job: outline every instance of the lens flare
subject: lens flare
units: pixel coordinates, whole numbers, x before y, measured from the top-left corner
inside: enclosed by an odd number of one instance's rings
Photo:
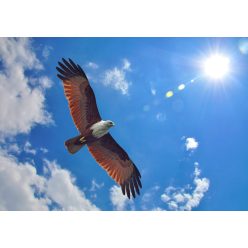
[[[178,86],[178,90],[180,90],[180,91],[184,89],[185,89],[185,84],[181,84]]]
[[[174,91],[168,91],[166,94],[167,99],[168,98],[172,97],[174,93],[172,92]]]
[[[239,43],[239,49],[241,53],[245,55],[248,54],[248,39],[246,38],[244,38],[240,40]]]

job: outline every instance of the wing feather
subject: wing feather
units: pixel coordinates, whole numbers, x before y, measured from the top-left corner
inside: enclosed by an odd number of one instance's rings
[[[90,127],[93,124],[101,120],[101,118],[98,110],[94,93],[85,74],[83,70],[80,66],[75,64],[70,58],[69,62],[62,57],[62,62],[57,62],[60,67],[56,67],[57,71],[61,74],[56,74],[63,82],[64,89],[65,95],[68,101],[69,106],[71,115],[76,126],[80,133],[84,133],[86,129]]]
[[[128,198],[130,198],[130,192],[129,185],[129,181],[125,184],[125,188]]]
[[[130,178],[130,188],[133,196],[135,197],[135,192],[134,187],[133,178]]]
[[[136,194],[140,194],[139,188],[143,188],[140,181],[141,175],[137,168],[128,155],[118,144],[112,137],[110,134],[107,134],[95,141],[88,144],[89,151],[99,164],[106,170],[110,177],[112,177],[121,187],[123,195],[127,194],[129,199],[131,195],[135,198]]]
[[[75,72],[74,69],[70,63],[63,58],[62,59],[62,60],[67,67],[71,72]]]

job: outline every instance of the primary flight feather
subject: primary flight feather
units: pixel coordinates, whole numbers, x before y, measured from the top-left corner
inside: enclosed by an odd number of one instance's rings
[[[73,154],[85,145],[87,145],[90,152],[95,159],[121,187],[122,193],[130,198],[131,194],[135,198],[136,194],[139,194],[142,186],[140,180],[141,176],[139,171],[126,152],[113,138],[108,131],[114,124],[111,120],[103,121],[98,110],[94,93],[90,85],[86,75],[81,67],[77,65],[70,59],[68,61],[62,58],[62,62],[58,62],[59,66],[55,68],[60,73],[56,75],[63,81],[65,95],[68,101],[70,112],[74,122],[80,134],[77,136],[66,141],[65,144],[69,152]]]

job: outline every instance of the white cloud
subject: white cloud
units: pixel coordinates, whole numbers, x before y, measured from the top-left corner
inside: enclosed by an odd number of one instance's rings
[[[32,70],[35,76],[43,67],[33,50],[31,39],[23,38],[0,38],[0,61],[1,65],[0,80],[0,141],[0,210],[47,210],[51,209],[68,210],[100,210],[87,199],[84,193],[76,186],[75,179],[68,170],[62,169],[57,163],[46,160],[44,162],[44,174],[41,175],[37,173],[35,161],[26,156],[25,160],[30,162],[21,162],[15,155],[23,151],[29,154],[35,155],[36,151],[28,140],[24,145],[22,150],[15,142],[15,135],[22,133],[29,133],[33,126],[37,124],[48,124],[52,122],[51,116],[45,109],[45,90],[51,87],[52,83],[50,79],[44,76],[35,77],[31,76],[26,72]],[[45,147],[39,149],[45,153],[48,151]]]
[[[193,180],[194,188],[188,185],[184,187],[175,188],[170,186],[166,188],[164,193],[161,196],[161,200],[166,203],[171,210],[191,210],[199,205],[206,192],[208,191],[210,183],[209,179],[205,178],[201,178],[199,177],[201,173],[200,169],[199,168],[199,163],[195,162],[197,163],[194,163],[195,168],[194,171],[194,178]]]
[[[156,207],[151,210],[152,211],[165,211],[163,209],[159,207]]]
[[[157,91],[155,87],[154,88],[154,83],[152,82],[148,83],[150,84],[150,92],[154,97],[157,93]]]
[[[184,202],[185,197],[183,197],[185,196],[180,193],[178,193],[174,195],[174,198],[177,203],[179,203]]]
[[[166,119],[166,114],[165,114],[161,112],[160,112],[156,114],[156,119],[161,122],[165,121]]]
[[[91,182],[91,186],[90,191],[97,191],[95,190],[100,189],[104,186],[104,182],[100,183],[97,183],[95,179],[94,178]]]
[[[171,199],[169,195],[165,194],[163,194],[161,195],[161,199],[163,202],[167,202]]]
[[[20,154],[22,150],[21,149],[18,145],[19,144],[14,143],[10,143],[6,144],[2,143],[0,149],[3,149],[7,151],[12,154],[12,153],[16,154]]]
[[[141,200],[141,208],[144,210],[153,209],[158,207],[154,206],[154,198],[155,194],[160,188],[160,186],[156,185],[150,188],[145,192],[143,194]]]
[[[42,152],[45,154],[46,153],[48,153],[48,149],[44,147],[41,147],[40,150]]]
[[[48,56],[49,58],[51,51],[54,49],[50,46],[44,46],[43,50],[42,51],[42,56],[46,59],[48,59]]]
[[[36,154],[36,150],[32,148],[32,146],[30,142],[28,141],[26,141],[23,148],[24,152],[35,155]]]
[[[194,150],[198,148],[199,144],[196,140],[197,139],[188,137],[187,139],[186,137],[186,141],[185,143],[186,149],[187,151],[192,150]]]
[[[49,78],[45,76],[43,76],[36,78],[32,77],[28,78],[29,82],[28,83],[33,87],[37,86],[41,86],[42,89],[47,89],[51,87],[52,86],[52,82]]]
[[[171,210],[177,210],[178,209],[178,205],[175,201],[171,200],[173,201],[168,202],[168,205]]]
[[[142,197],[142,207],[143,209],[147,209],[146,203],[147,204],[149,201],[150,203],[153,196],[153,191],[152,193],[150,189],[149,191],[144,193]]]
[[[92,69],[98,69],[99,68],[98,64],[97,64],[93,62],[88,62],[86,66]]]
[[[22,142],[18,144],[19,143],[14,143],[12,142],[16,142],[15,136],[14,138],[13,136],[12,140],[2,141],[0,144],[0,149],[4,150],[10,154],[14,154],[17,155],[23,152],[24,152],[27,154],[29,154],[36,155],[38,151],[42,152],[44,154],[48,153],[48,149],[44,147],[36,148],[32,147],[32,144],[28,141],[27,141],[23,143]]]
[[[22,163],[18,162],[16,158],[7,154],[4,150],[0,150],[0,210],[48,210],[49,208],[50,200],[46,197],[39,197],[40,192],[44,190],[45,182],[45,178],[39,176],[34,166],[29,163]]]
[[[24,163],[19,162],[17,158],[8,154],[5,150],[1,149],[0,152],[0,210],[48,210],[52,208],[52,204],[55,203],[57,207],[56,210],[100,210],[86,198],[84,193],[75,184],[75,179],[68,170],[62,169],[60,167],[56,162],[45,160],[45,175],[38,175],[35,167],[28,162]]]
[[[198,164],[200,163],[196,162],[194,163],[195,167],[194,175],[197,177],[199,177],[201,173],[201,172],[198,166],[200,165]]]
[[[156,89],[155,88],[151,88],[151,93],[154,97],[156,94]]]
[[[206,178],[201,178],[203,179],[197,178],[194,181],[194,183],[196,186],[193,192],[193,193],[187,201],[186,205],[184,207],[185,210],[191,210],[193,208],[198,206],[201,200],[204,196],[204,193],[208,191],[210,181]]]
[[[29,78],[26,73],[29,69],[36,72],[44,68],[34,53],[31,40],[26,38],[0,38],[0,60],[3,68],[0,73],[0,138],[2,140],[7,137],[13,136],[19,133],[28,133],[35,124],[48,124],[52,122],[52,117],[45,109],[45,89],[51,86],[51,82],[48,78],[44,77]]]
[[[132,200],[129,200],[126,195],[125,197],[122,193],[121,188],[115,185],[110,188],[110,199],[112,204],[114,208],[114,210],[118,210],[120,211],[125,210],[128,205],[131,204],[132,204]]]
[[[128,93],[129,87],[131,84],[131,82],[128,82],[126,79],[126,72],[130,70],[131,66],[131,63],[126,59],[123,60],[123,65],[121,68],[115,67],[106,71],[104,74],[103,83],[105,86],[109,86],[119,91],[124,95],[127,95]]]
[[[60,206],[62,210],[100,210],[86,198],[84,192],[79,189],[75,184],[75,179],[68,170],[62,169],[59,166],[55,161],[50,162],[52,161],[44,160],[48,170],[46,171],[50,176],[46,181],[46,186],[45,193],[51,200],[55,202]]]
[[[125,70],[131,70],[131,64],[127,59],[123,59],[123,65],[122,69]]]

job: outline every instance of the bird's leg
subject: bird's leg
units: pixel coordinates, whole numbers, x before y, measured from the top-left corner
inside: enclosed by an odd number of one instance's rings
[[[84,136],[79,139],[82,144],[86,142],[86,140]]]

